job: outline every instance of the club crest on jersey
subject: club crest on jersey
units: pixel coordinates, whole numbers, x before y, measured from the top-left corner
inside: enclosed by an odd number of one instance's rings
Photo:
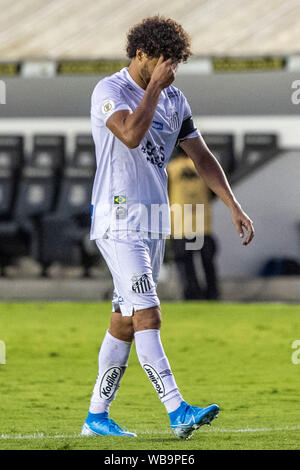
[[[115,102],[109,99],[103,102],[102,105],[101,109],[103,114],[106,114],[113,110],[115,107]]]
[[[143,293],[150,290],[151,288],[151,284],[149,276],[147,274],[143,274],[140,276],[133,276],[132,279],[132,290],[137,293]]]
[[[176,111],[170,115],[169,118],[169,124],[172,131],[176,131],[179,127],[180,123],[179,121],[179,117],[177,111]]]

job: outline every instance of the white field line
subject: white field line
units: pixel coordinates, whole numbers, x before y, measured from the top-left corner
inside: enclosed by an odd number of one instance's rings
[[[256,433],[263,432],[286,431],[291,431],[300,430],[300,424],[295,426],[288,427],[262,428],[256,428],[234,429],[213,428],[204,430],[205,429],[200,430],[200,433]],[[82,436],[79,434],[66,435],[62,434],[52,435],[47,435],[43,433],[35,433],[30,435],[12,435],[4,434],[0,435],[0,440],[9,439],[17,440],[22,439],[65,439],[82,438],[86,438],[86,436]],[[143,435],[167,435],[174,434],[169,429],[164,431],[140,431],[142,432],[135,431],[138,436]]]

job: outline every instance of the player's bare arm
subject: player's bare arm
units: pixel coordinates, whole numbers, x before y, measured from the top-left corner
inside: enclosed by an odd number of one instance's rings
[[[174,81],[176,65],[171,59],[165,60],[162,55],[157,60],[149,82],[146,86],[145,94],[140,104],[134,112],[126,110],[118,111],[109,118],[106,124],[110,131],[129,148],[137,148],[151,125],[158,102],[161,91],[168,86]],[[138,57],[134,60],[139,60]],[[133,71],[137,73],[135,69]]]
[[[235,197],[231,189],[225,174],[221,166],[215,156],[209,150],[202,137],[197,137],[184,140],[180,144],[183,149],[193,161],[198,172],[204,179],[209,187],[226,205],[229,209],[231,213],[233,225],[236,227],[237,231],[241,238],[245,237],[244,228],[247,232],[247,236],[243,242],[244,246],[248,245],[252,240],[254,236],[254,229],[252,220],[248,216],[242,209]]]

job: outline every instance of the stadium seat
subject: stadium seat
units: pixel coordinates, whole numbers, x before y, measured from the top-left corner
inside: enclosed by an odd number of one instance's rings
[[[43,168],[51,168],[58,172],[64,167],[65,161],[65,137],[58,135],[35,135],[33,141],[33,151],[30,159],[30,163],[35,166]]]
[[[21,255],[29,255],[38,260],[40,256],[40,238],[39,221],[40,217],[50,211],[53,207],[55,199],[55,172],[50,168],[41,168],[30,166],[25,166],[22,171],[19,183],[17,188],[16,195],[11,214],[6,217],[2,217],[0,224],[0,266],[2,275],[5,275],[5,268]],[[0,204],[4,213],[5,207],[9,205],[9,191]],[[6,184],[5,190],[9,190],[9,183],[3,177],[3,185]]]
[[[84,265],[84,275],[89,276],[89,269],[96,259],[95,257],[96,253],[91,255],[90,250],[86,249],[87,238],[90,228],[90,204],[94,172],[91,168],[83,168],[72,166],[65,168],[61,184],[56,208],[54,212],[43,218],[41,223],[42,255],[41,261],[43,266],[43,275],[48,276],[48,269],[54,261],[65,265],[77,266]]]
[[[88,134],[83,134],[81,135],[77,135],[76,139],[76,143],[73,161],[74,166],[83,167],[89,167],[95,170],[96,166],[95,147],[92,135]]]
[[[0,221],[8,219],[11,216],[13,203],[15,196],[18,178],[24,161],[23,140],[23,136],[7,135],[0,135]]]
[[[24,162],[23,137],[22,136],[8,135],[0,135],[0,220],[7,218],[10,216],[12,209],[12,204],[15,197],[15,193],[18,179]]]
[[[11,214],[15,185],[14,173],[13,173],[12,169],[8,168],[4,168],[0,166],[0,222],[4,218],[8,218]]]
[[[210,133],[206,133],[202,135],[204,140],[209,148],[218,159],[224,170],[227,175],[231,175],[235,168],[234,140],[233,135],[229,134]]]
[[[0,168],[9,168],[13,170],[16,170],[21,168],[23,164],[24,160],[23,140],[23,136],[7,135],[0,135]]]
[[[276,134],[249,133],[244,135],[244,146],[242,154],[242,165],[246,164],[250,166],[262,161],[269,156],[275,153],[278,149],[278,139]]]

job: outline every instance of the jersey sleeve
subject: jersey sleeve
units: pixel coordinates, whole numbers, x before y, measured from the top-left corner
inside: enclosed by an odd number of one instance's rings
[[[181,127],[178,135],[178,139],[177,143],[179,144],[181,140],[182,141],[188,138],[193,138],[201,136],[198,130],[194,124],[192,117],[192,112],[189,104],[185,96],[182,93],[183,101],[183,119]]]
[[[126,98],[122,90],[122,88],[118,83],[114,83],[113,81],[104,79],[98,83],[94,90],[92,95],[91,106],[91,115],[99,121],[105,125],[108,119],[117,111],[123,110],[127,110],[132,111],[130,107],[126,101]]]
[[[184,121],[188,118],[192,117],[192,112],[189,104],[185,96],[182,93],[183,103],[183,121]]]

